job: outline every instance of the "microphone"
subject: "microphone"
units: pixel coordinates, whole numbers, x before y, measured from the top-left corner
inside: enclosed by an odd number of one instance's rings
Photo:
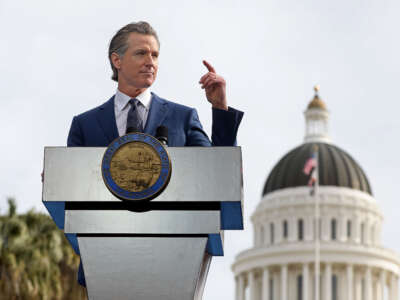
[[[168,128],[164,126],[159,126],[156,130],[156,136],[155,136],[164,146],[168,146]]]

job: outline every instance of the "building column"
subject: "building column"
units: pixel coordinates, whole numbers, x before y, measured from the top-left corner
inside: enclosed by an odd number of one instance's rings
[[[256,300],[256,288],[255,275],[255,271],[253,270],[251,270],[248,274],[249,287],[250,293],[250,300]]]
[[[391,300],[398,300],[394,298],[393,287],[393,275],[390,273],[388,289],[388,299]]]
[[[271,239],[270,236],[271,236],[270,229],[270,223],[266,223],[266,225],[264,227],[264,236],[265,240],[264,244],[267,245],[271,245],[270,240]]]
[[[275,240],[277,244],[282,243],[283,241],[283,220],[278,218],[275,224]]]
[[[372,245],[376,245],[376,235],[377,227],[376,222],[375,224],[372,220],[371,222],[370,229],[370,244]]]
[[[269,283],[270,279],[269,278],[269,272],[268,267],[265,267],[263,271],[262,278],[262,295],[261,299],[264,300],[269,300],[269,288],[270,290]]]
[[[239,300],[245,300],[245,287],[244,276],[243,274],[239,274],[238,276],[237,274],[237,290],[236,299]]]
[[[398,281],[396,275],[393,273],[391,273],[390,287],[389,292],[389,299],[392,300],[398,300],[398,289],[397,284],[398,286]]]
[[[372,280],[371,267],[367,266],[365,277],[365,290],[366,288],[365,295],[366,299],[364,300],[372,300]]]
[[[312,231],[313,227],[313,216],[307,216],[309,217],[304,217],[303,221],[304,223],[304,240],[307,241],[312,241],[313,239],[313,235]]]
[[[352,218],[346,220],[346,237],[347,235],[347,222],[350,221],[350,236],[346,238],[349,242],[354,243],[355,241],[355,229],[356,225],[355,224],[355,220]]]
[[[361,244],[365,245],[366,243],[366,222],[365,220],[360,223],[360,244]]]
[[[281,268],[281,300],[287,300],[287,276],[288,266],[286,265],[282,265]]]
[[[347,219],[343,216],[341,216],[338,220],[339,223],[338,224],[339,229],[338,232],[339,233],[338,238],[339,241],[344,242],[348,239],[347,236]]]
[[[321,216],[321,239],[322,241],[326,241],[330,240],[330,218],[326,216]]]
[[[353,269],[354,278],[354,282],[355,296],[354,300],[364,300],[362,299],[361,299],[362,293],[361,288],[361,280],[362,280],[359,272],[360,271],[356,272]]]
[[[256,241],[257,239],[257,244],[255,245],[260,246],[264,243],[264,239],[263,226],[262,224],[258,224],[257,226],[256,233],[257,231],[257,236]]]
[[[368,219],[367,218],[365,222],[365,226],[364,233],[365,233],[364,240],[366,245],[371,245],[372,241],[371,242],[372,225],[370,220]]]
[[[347,266],[347,300],[353,300],[353,266],[349,264]]]
[[[354,221],[352,227],[353,227],[352,230],[354,232],[353,239],[354,242],[359,243],[361,242],[361,225],[360,218],[359,216],[355,216]]]
[[[258,246],[256,245],[258,245],[258,240],[259,236],[258,231],[258,227],[256,223],[254,223],[253,226],[253,239],[254,245]]]
[[[237,274],[234,278],[235,284],[235,300],[238,300],[239,298],[239,278]]]
[[[297,240],[298,229],[297,226],[297,221],[296,217],[290,217],[288,221],[289,228],[288,241],[293,242]]]
[[[309,284],[309,267],[308,263],[304,263],[303,266],[303,275],[302,273],[303,281],[303,300],[308,300],[309,298],[309,294],[308,290]]]
[[[380,275],[380,279],[379,277],[380,283],[380,298],[378,299],[383,300],[384,300],[385,291],[386,283],[386,272],[385,270],[381,270]]]
[[[332,267],[330,263],[326,263],[325,270],[325,290],[323,294],[325,295],[325,300],[332,300]]]

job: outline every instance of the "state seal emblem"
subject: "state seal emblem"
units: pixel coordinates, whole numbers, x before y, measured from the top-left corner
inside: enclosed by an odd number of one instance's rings
[[[169,156],[165,147],[154,137],[143,133],[129,133],[115,140],[109,145],[104,154],[101,167],[103,179],[105,184],[112,194],[123,200],[151,200],[162,192],[168,184],[171,176],[171,164]]]

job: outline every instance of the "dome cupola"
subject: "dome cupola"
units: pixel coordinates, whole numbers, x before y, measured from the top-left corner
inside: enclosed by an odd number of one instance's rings
[[[315,94],[314,97],[310,102],[307,109],[304,113],[306,122],[306,134],[304,140],[306,142],[321,142],[330,143],[330,138],[328,134],[328,125],[329,113],[324,102],[320,98],[318,93],[319,91],[319,84],[314,87]]]

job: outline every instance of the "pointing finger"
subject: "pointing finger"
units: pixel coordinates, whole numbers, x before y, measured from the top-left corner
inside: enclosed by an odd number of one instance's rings
[[[203,64],[205,65],[209,72],[216,73],[215,69],[210,65],[207,61],[203,60]]]

